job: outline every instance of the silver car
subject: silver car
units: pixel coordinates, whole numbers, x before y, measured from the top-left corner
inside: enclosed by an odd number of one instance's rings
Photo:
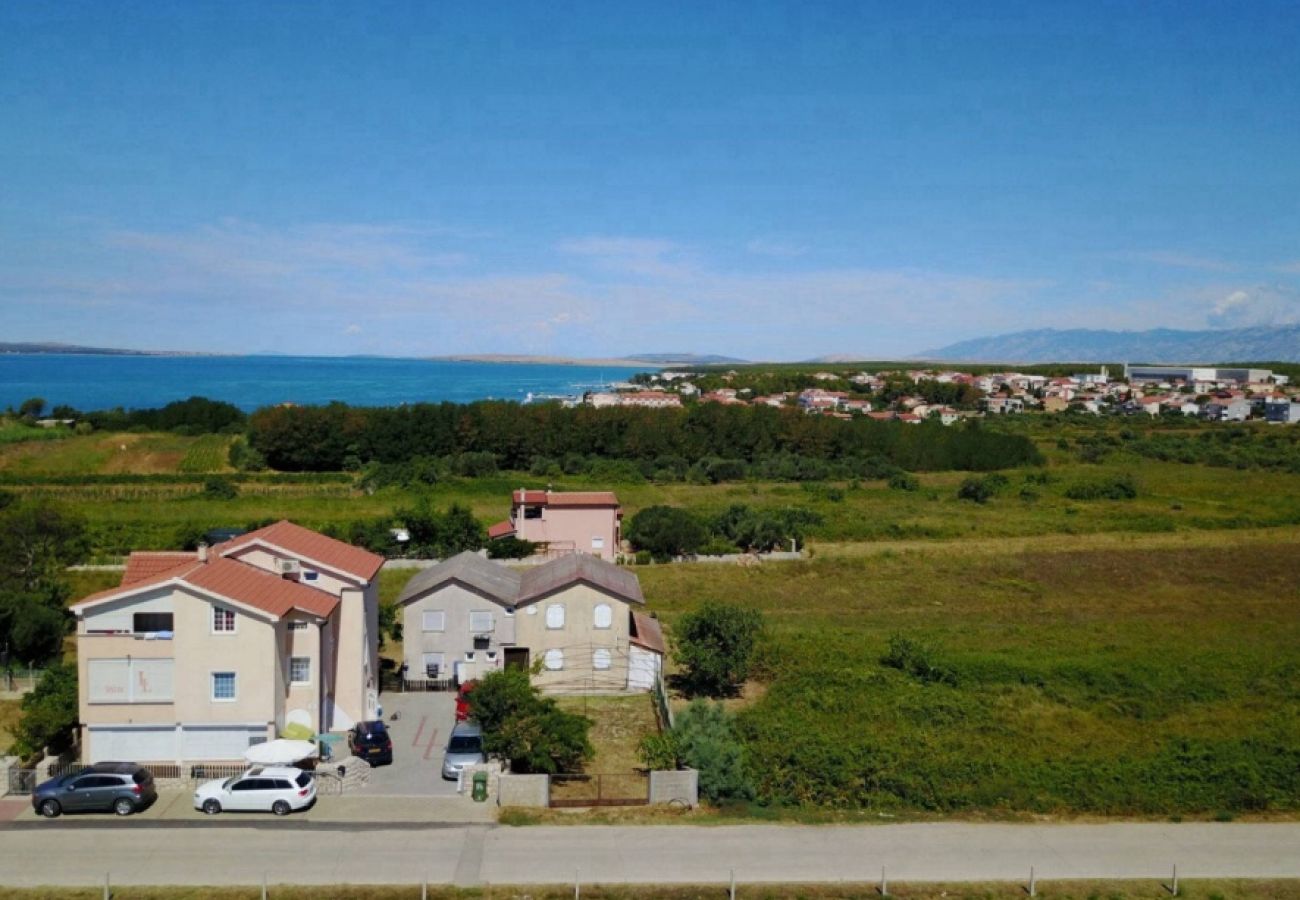
[[[477,724],[470,722],[459,722],[454,727],[449,738],[442,768],[442,778],[453,780],[457,779],[461,770],[473,765],[485,762],[481,730]]]

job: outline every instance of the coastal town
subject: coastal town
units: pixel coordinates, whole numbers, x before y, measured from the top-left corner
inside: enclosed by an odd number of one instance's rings
[[[808,413],[847,419],[857,416],[915,424],[933,419],[947,426],[971,417],[1039,412],[1190,417],[1219,422],[1240,422],[1253,419],[1282,424],[1300,423],[1300,387],[1290,386],[1289,377],[1266,369],[1233,367],[1127,365],[1113,374],[1108,367],[1061,376],[1016,372],[975,373],[949,368],[902,369],[874,371],[816,371],[800,377],[816,385],[771,393],[759,393],[747,386],[701,388],[700,381],[743,382],[747,377],[736,370],[714,373],[668,370],[644,376],[641,383],[625,383],[565,400],[568,405],[582,404],[597,407],[679,408],[694,403],[798,408]]]

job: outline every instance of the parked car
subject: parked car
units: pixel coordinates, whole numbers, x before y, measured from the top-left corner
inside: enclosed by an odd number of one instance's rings
[[[239,776],[209,781],[199,786],[194,795],[194,808],[212,816],[223,811],[268,811],[282,816],[309,806],[315,801],[317,790],[315,779],[311,773],[293,767],[253,767]]]
[[[469,695],[477,684],[475,680],[464,682],[458,689],[455,702],[455,717],[457,722],[469,720],[471,710]]]
[[[447,745],[442,768],[442,778],[447,779],[457,779],[462,769],[486,761],[483,750],[481,730],[477,724],[469,722],[459,722],[453,728]]]
[[[353,755],[373,765],[391,764],[393,760],[393,747],[391,737],[383,721],[376,720],[357,723],[348,733],[348,748]]]
[[[33,808],[46,818],[54,818],[65,812],[113,812],[118,815],[126,816],[146,807],[157,799],[157,794],[152,773],[134,762],[100,762],[80,771],[49,780],[37,786],[32,795]]]

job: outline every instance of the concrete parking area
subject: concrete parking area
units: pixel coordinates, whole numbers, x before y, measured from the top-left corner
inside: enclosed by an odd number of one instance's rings
[[[441,777],[441,768],[448,736],[454,725],[455,694],[451,692],[411,692],[407,693],[385,693],[381,699],[385,722],[393,741],[393,764],[373,768],[369,774],[368,783],[352,793],[365,796],[449,797],[458,794],[456,781],[444,781]]]

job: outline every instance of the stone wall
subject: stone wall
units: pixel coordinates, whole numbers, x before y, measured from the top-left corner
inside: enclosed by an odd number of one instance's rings
[[[549,776],[543,774],[533,775],[503,774],[499,776],[498,805],[504,807],[537,807],[544,808],[549,806]]]
[[[678,770],[650,771],[649,800],[651,805],[673,804],[686,806],[692,808],[698,804],[698,772],[692,769]]]

